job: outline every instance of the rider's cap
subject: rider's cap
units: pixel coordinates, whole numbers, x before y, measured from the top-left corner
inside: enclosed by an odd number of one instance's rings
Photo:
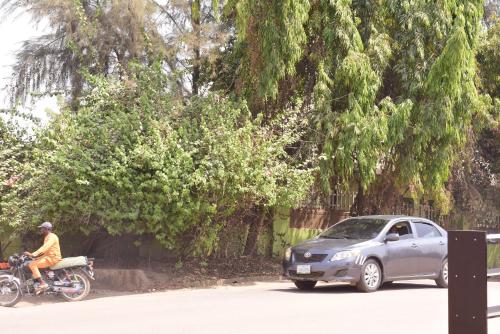
[[[52,229],[53,227],[51,223],[49,222],[45,222],[43,223],[37,227],[41,228]]]

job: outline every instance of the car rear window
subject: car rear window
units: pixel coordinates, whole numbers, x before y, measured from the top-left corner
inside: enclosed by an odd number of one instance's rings
[[[442,236],[438,229],[432,225],[428,223],[420,222],[416,222],[415,225],[418,237],[421,238],[427,238],[440,237]]]

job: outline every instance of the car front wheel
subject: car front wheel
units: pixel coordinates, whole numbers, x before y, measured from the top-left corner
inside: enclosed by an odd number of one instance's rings
[[[372,259],[368,259],[364,264],[361,271],[361,276],[359,281],[357,285],[358,290],[365,292],[373,292],[377,290],[380,286],[382,282],[382,271],[380,266],[377,261]]]
[[[310,290],[314,289],[315,285],[316,285],[317,281],[294,281],[294,283],[298,289],[303,290]]]
[[[446,258],[443,262],[439,278],[436,280],[435,281],[438,287],[443,288],[448,288],[448,261]]]

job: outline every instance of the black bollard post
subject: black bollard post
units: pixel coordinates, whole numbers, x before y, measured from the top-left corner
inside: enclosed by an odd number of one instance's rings
[[[449,334],[487,334],[487,252],[486,233],[479,231],[450,231],[448,234],[448,252],[449,274],[448,303]]]

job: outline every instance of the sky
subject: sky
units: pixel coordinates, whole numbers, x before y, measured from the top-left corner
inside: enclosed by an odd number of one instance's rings
[[[23,41],[46,33],[46,28],[41,28],[37,27],[32,24],[30,15],[25,13],[20,13],[7,18],[0,17],[0,109],[4,109],[9,107],[9,95],[6,87],[10,82],[13,73],[12,66],[15,62],[15,52],[20,49]],[[38,100],[23,107],[26,110],[30,110],[36,116],[42,119],[42,123],[48,120],[45,111],[47,108],[57,112],[58,108],[56,98],[46,97]]]

